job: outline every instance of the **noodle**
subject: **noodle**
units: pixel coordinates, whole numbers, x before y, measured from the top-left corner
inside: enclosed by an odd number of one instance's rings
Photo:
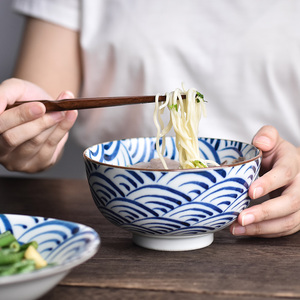
[[[165,169],[168,169],[167,165],[163,156],[165,149],[165,136],[173,127],[176,137],[176,145],[179,155],[179,162],[182,169],[195,168],[206,168],[208,164],[219,165],[214,162],[205,160],[200,157],[200,153],[198,143],[198,128],[200,120],[202,116],[206,117],[206,110],[203,96],[193,88],[186,90],[182,88],[166,94],[166,100],[163,104],[159,105],[159,95],[156,95],[155,102],[154,118],[154,123],[157,129],[156,144],[156,149],[159,157]],[[167,106],[170,112],[170,121],[165,128],[161,116]],[[159,143],[162,137],[162,143],[161,150]],[[185,95],[185,99],[183,99],[182,95]]]

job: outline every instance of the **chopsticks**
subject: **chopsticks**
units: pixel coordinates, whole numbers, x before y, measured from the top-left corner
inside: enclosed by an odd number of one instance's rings
[[[48,112],[53,111],[58,111],[73,110],[84,109],[109,107],[127,105],[133,104],[154,103],[155,101],[155,96],[147,96],[115,97],[108,97],[86,98],[79,98],[56,100],[55,101],[49,100],[30,100],[29,102],[40,102],[45,105]],[[28,102],[28,101],[24,102],[17,102],[12,105],[7,107],[8,110],[12,108]],[[159,97],[159,101],[164,101],[166,98],[165,94]]]

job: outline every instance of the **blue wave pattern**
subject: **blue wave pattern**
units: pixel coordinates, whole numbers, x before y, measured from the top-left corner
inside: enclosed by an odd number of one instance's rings
[[[0,233],[9,230],[13,233],[20,243],[26,243],[33,240],[37,241],[39,245],[38,249],[42,256],[50,263],[52,262],[56,264],[65,264],[86,255],[89,248],[93,243],[97,248],[100,242],[98,234],[92,229],[84,225],[60,220],[40,217],[17,215],[12,215],[0,214]]]
[[[144,161],[148,161],[157,156],[155,149],[155,138],[139,138],[96,145],[86,150],[85,154],[90,159],[85,159],[87,175],[92,195],[97,206],[104,216],[113,223],[136,234],[167,235],[191,235],[218,231],[232,223],[240,212],[249,205],[250,200],[247,194],[250,185],[258,175],[260,158],[239,165],[209,169],[176,171],[165,171],[143,170],[127,168],[118,168]],[[259,154],[258,150],[251,145],[239,142],[215,139],[199,138],[199,148],[203,157],[220,163],[226,160],[228,163],[242,156],[247,159],[251,159]],[[174,138],[168,137],[166,143],[166,156],[173,159],[178,159]]]

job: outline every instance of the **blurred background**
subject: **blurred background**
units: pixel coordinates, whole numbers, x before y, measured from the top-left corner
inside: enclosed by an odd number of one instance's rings
[[[0,82],[12,76],[13,71],[16,58],[18,53],[18,49],[21,41],[22,32],[24,24],[24,18],[21,16],[14,13],[11,8],[11,0],[0,0],[0,38],[1,42],[0,51]],[[85,173],[82,155],[84,149],[78,146],[72,137],[72,131],[66,146],[64,154],[59,163],[50,169],[44,172],[36,174],[25,174],[7,171],[4,167],[0,166],[0,175],[11,176],[25,177],[29,176],[33,177],[56,178],[85,178]]]

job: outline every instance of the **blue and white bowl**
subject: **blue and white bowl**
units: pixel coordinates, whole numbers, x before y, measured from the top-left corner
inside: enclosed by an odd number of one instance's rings
[[[25,300],[38,299],[56,285],[60,281],[75,267],[91,258],[97,252],[100,245],[100,239],[97,233],[91,228],[81,224],[49,218],[22,215],[0,214],[0,233],[10,230],[21,244],[35,240],[39,243],[38,250],[44,259],[53,266],[42,269],[25,274],[20,274],[0,277],[0,299],[10,300],[19,299]]]
[[[128,166],[143,162],[148,162],[153,158],[157,158],[155,147],[156,138],[138,138],[114,141],[92,146],[84,151],[84,157],[88,181],[93,198],[98,208],[105,217],[114,224],[133,233],[133,241],[140,246],[156,250],[181,251],[202,248],[212,243],[214,233],[230,225],[237,217],[239,213],[249,205],[248,188],[258,175],[261,162],[261,152],[252,145],[241,142],[221,139],[199,138],[199,147],[202,157],[220,163],[227,161],[226,165],[204,169],[169,170],[135,169]],[[165,156],[171,159],[179,160],[174,137],[167,137],[166,142],[166,151]],[[244,161],[233,163],[243,156]]]

